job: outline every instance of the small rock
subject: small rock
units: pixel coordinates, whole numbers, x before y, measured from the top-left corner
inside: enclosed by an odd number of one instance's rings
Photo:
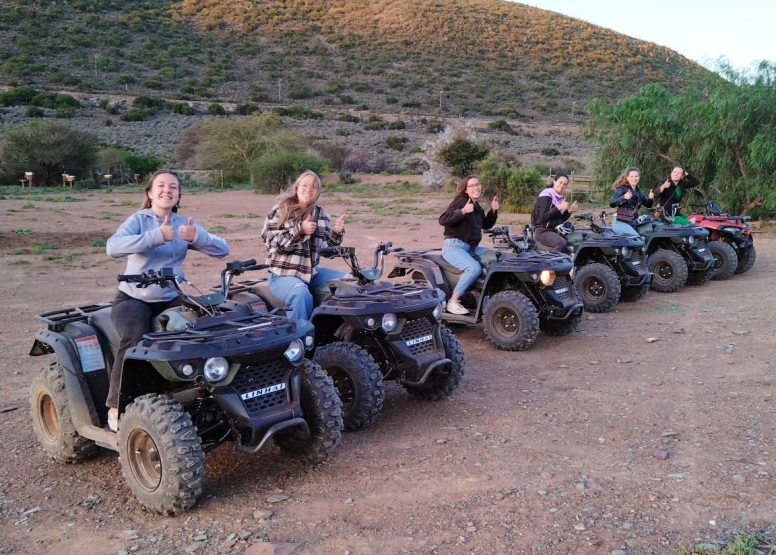
[[[245,541],[251,536],[251,532],[245,531],[240,531],[238,535],[241,540]]]
[[[548,492],[545,490],[538,490],[537,493],[541,496],[546,496]]]
[[[575,484],[575,488],[579,491],[583,491],[585,488],[585,484],[580,482]]]
[[[688,473],[684,472],[680,472],[682,473],[675,473],[667,475],[668,478],[681,479],[685,479],[688,475]]]
[[[661,437],[673,437],[679,435],[679,433],[674,431],[668,431],[661,434]]]
[[[633,529],[634,525],[632,523],[626,522],[627,523],[623,523],[622,528],[626,530],[630,530]]]
[[[733,330],[732,333],[737,336],[742,336],[746,335],[750,333],[748,330]]]
[[[570,366],[565,364],[561,364],[556,367],[558,368],[566,369],[570,368]]]
[[[589,364],[594,365],[598,365],[599,363],[599,361],[597,360],[591,360],[589,363]]]
[[[657,459],[660,460],[665,460],[669,458],[671,453],[667,450],[663,449],[658,449],[653,452],[652,456]]]
[[[207,545],[207,541],[197,541],[199,542],[194,542],[187,547],[186,547],[185,551],[188,553],[193,553],[203,548]]]
[[[737,481],[738,482],[743,483],[747,480],[746,479],[743,475],[737,474],[732,476],[733,480]]]
[[[459,536],[458,541],[460,543],[466,543],[468,542],[468,538],[464,536]]]
[[[466,529],[467,532],[472,533],[476,532],[477,530],[476,526],[468,526]]]
[[[352,504],[354,502],[353,498],[347,498],[344,503],[347,504]]]
[[[544,470],[540,472],[540,477],[545,480],[549,480],[553,478],[555,474],[549,471]]]
[[[582,531],[586,530],[586,528],[584,524],[575,524],[574,527],[574,529],[578,531]]]
[[[251,545],[244,551],[243,555],[292,555],[305,544],[299,543],[280,543],[264,541],[260,541]],[[349,550],[344,553],[348,554]]]
[[[448,440],[446,439],[439,439],[435,441],[437,442],[435,443],[440,444],[444,444],[448,443]]]
[[[275,494],[267,498],[267,502],[272,503],[278,503],[290,499],[290,497],[286,495],[280,494]]]
[[[551,514],[555,514],[555,513],[559,512],[559,509],[554,507],[552,508],[550,508],[549,511]]]
[[[645,339],[645,341],[648,343],[654,343],[660,341],[660,339],[656,337],[650,337]]]
[[[30,515],[41,511],[41,507],[34,507],[23,512],[21,516],[25,517]]]
[[[491,480],[491,476],[486,474],[481,474],[479,475],[471,476],[465,479],[466,482],[484,482],[489,481]]]
[[[17,410],[18,407],[12,406],[6,406],[8,407],[4,407],[0,408],[0,413],[4,413],[11,412]]]
[[[618,359],[618,361],[617,362],[625,364],[631,363],[632,361],[633,360],[626,358],[622,358],[624,359]]]
[[[193,537],[194,542],[202,542],[207,541],[208,537],[205,533],[200,533]]]
[[[266,509],[261,509],[263,510],[258,510],[254,511],[253,515],[255,519],[260,520],[266,520],[270,519],[274,516],[274,512],[270,510]]]
[[[617,549],[611,552],[611,555],[627,555],[626,551]]]

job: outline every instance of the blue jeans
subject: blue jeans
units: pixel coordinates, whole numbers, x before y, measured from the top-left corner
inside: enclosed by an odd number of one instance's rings
[[[289,276],[279,276],[272,273],[269,274],[269,288],[274,296],[284,301],[289,312],[287,317],[299,320],[309,320],[313,307],[313,298],[312,291],[324,283],[333,280],[343,277],[347,273],[340,271],[319,266],[318,271],[309,284],[297,277]]]
[[[459,239],[447,238],[444,242],[442,252],[442,257],[450,264],[463,271],[463,274],[455,287],[454,292],[459,296],[463,295],[468,289],[477,279],[481,275],[482,267],[480,263],[475,257],[488,250],[483,247],[477,247],[473,249],[468,243]]]
[[[615,218],[612,222],[611,228],[614,233],[624,235],[639,236],[639,233],[630,225],[626,223],[620,221]]]

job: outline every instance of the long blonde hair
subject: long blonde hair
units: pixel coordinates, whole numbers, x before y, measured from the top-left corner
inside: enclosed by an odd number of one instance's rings
[[[621,186],[628,183],[627,177],[630,172],[634,171],[638,172],[640,177],[641,172],[640,172],[639,168],[634,166],[635,167],[630,167],[625,170],[618,178],[613,184],[612,189],[615,190]]]
[[[320,196],[322,183],[319,176],[313,171],[307,170],[300,175],[290,187],[280,193],[276,200],[278,208],[279,216],[278,224],[282,226],[289,220],[301,220],[308,214],[312,213],[316,203]],[[317,195],[312,203],[308,207],[303,207],[300,203],[298,197],[297,190],[302,180],[309,175],[314,176],[318,189]]]

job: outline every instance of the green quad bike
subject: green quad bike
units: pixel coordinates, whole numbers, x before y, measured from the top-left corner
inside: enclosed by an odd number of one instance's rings
[[[185,293],[169,268],[137,275],[119,275],[119,281],[175,288],[183,305],[168,309],[152,321],[154,331],[145,335],[138,346],[127,351],[121,373],[118,433],[107,428],[108,369],[112,366],[121,341],[111,319],[111,302],[50,311],[37,316],[46,326],[37,333],[30,354],[34,356],[54,354],[58,360],[35,377],[30,390],[34,431],[45,452],[57,463],[80,463],[97,455],[100,446],[118,452],[124,478],[140,504],[153,513],[175,516],[194,505],[202,492],[205,473],[204,454],[229,441],[238,452],[258,454],[272,438],[283,453],[311,464],[325,460],[340,442],[342,422],[340,401],[331,380],[317,364],[304,357],[314,346],[313,327],[307,322],[297,322],[276,314],[260,313],[243,303],[226,300],[232,276],[260,268],[254,261],[233,261],[222,271],[220,292],[194,297]]]
[[[651,290],[663,293],[677,292],[683,285],[703,285],[711,279],[715,264],[715,260],[709,248],[708,239],[709,231],[699,226],[686,226],[669,223],[661,223],[650,215],[644,214],[636,219],[633,228],[645,239],[647,260],[647,267],[653,275]],[[657,217],[667,217],[663,208],[652,209]]]
[[[605,312],[615,306],[619,301],[632,302],[642,299],[647,293],[652,277],[646,266],[644,258],[645,242],[641,237],[616,234],[606,226],[604,211],[600,215],[600,224],[591,213],[576,215],[575,219],[590,222],[590,228],[577,228],[570,221],[562,224],[567,232],[564,236],[568,244],[566,252],[571,255],[574,262],[574,286],[587,311],[597,313]],[[530,224],[524,233],[523,244],[527,244],[540,251],[550,252],[550,249],[533,241]],[[514,252],[519,249],[520,242],[511,238],[504,241]]]
[[[342,257],[351,269],[351,275],[325,283],[313,292],[314,306],[311,321],[315,328],[315,352],[314,359],[332,379],[342,401],[344,428],[351,431],[362,429],[374,423],[382,408],[385,396],[384,382],[390,380],[399,383],[408,393],[422,400],[439,400],[453,395],[465,373],[465,360],[463,350],[455,335],[441,323],[442,303],[439,292],[419,284],[380,282],[386,253],[400,251],[387,242],[376,246],[373,268],[361,268],[354,247],[327,247],[320,251],[321,256],[328,258]],[[285,306],[284,302],[271,294],[267,280],[242,282],[233,289],[232,299],[277,310]]]
[[[444,312],[441,316],[446,322],[456,324],[477,324],[481,321],[487,338],[500,349],[511,351],[526,350],[534,344],[541,329],[546,335],[563,336],[573,333],[581,321],[583,307],[574,290],[571,275],[573,263],[567,254],[531,252],[511,253],[500,249],[489,249],[479,256],[483,268],[482,274],[461,298],[462,305],[470,310],[469,314],[460,315]],[[463,272],[443,259],[441,249],[395,253],[399,260],[388,277],[392,278],[407,277],[432,289],[441,290],[448,300]],[[487,234],[493,230],[483,230]]]

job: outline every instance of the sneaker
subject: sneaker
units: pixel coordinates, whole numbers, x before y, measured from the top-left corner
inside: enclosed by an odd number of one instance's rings
[[[118,428],[118,409],[114,408],[110,408],[108,414],[108,426],[112,431],[117,432]]]
[[[453,314],[462,315],[468,314],[469,310],[462,306],[462,304],[458,301],[448,301],[446,311]]]

